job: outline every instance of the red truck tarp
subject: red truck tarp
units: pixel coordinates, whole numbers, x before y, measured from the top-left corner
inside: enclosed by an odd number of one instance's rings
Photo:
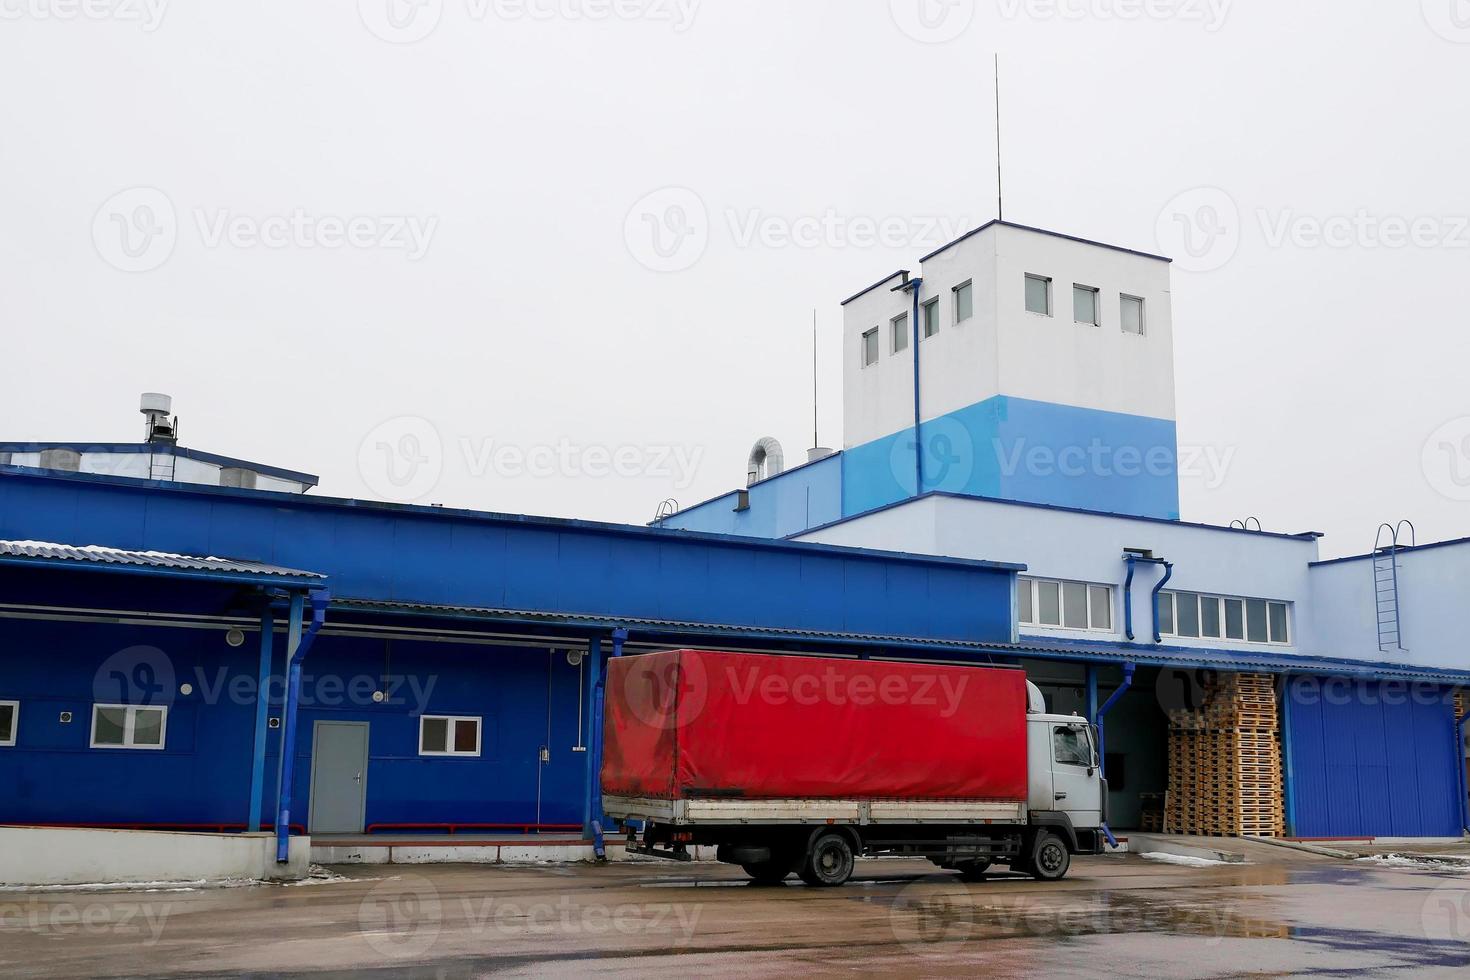
[[[606,795],[668,799],[694,797],[893,799],[989,801],[1024,801],[1028,795],[1025,673],[1017,669],[964,667],[682,650],[610,660],[606,681],[602,787]]]

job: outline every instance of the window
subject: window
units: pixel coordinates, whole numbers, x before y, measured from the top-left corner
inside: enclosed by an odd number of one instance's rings
[[[923,338],[933,337],[939,330],[940,325],[939,312],[939,301],[937,298],[922,304],[922,314]]]
[[[862,362],[864,368],[876,363],[878,359],[878,330],[876,326],[862,335]]]
[[[1277,601],[1223,597],[1180,592],[1163,592],[1159,599],[1159,629],[1161,634],[1194,639],[1219,639],[1256,643],[1285,645],[1291,643],[1288,604]]]
[[[79,472],[81,461],[81,454],[75,450],[64,448],[43,449],[39,455],[39,468],[71,472]]]
[[[1096,325],[1100,322],[1098,316],[1099,311],[1098,307],[1099,291],[1095,288],[1079,285],[1074,285],[1074,320],[1078,323]]]
[[[1111,631],[1113,627],[1112,587],[1103,585],[1023,578],[1018,578],[1018,603],[1019,621],[1022,625],[1096,631]]]
[[[898,353],[906,350],[909,344],[909,332],[907,328],[907,316],[893,319],[890,324],[891,342],[891,353]]]
[[[98,704],[93,706],[90,747],[99,748],[164,749],[165,741],[167,708],[162,706],[137,706]]]
[[[954,288],[955,322],[957,324],[964,322],[973,316],[973,282],[966,282]]]
[[[1072,726],[1056,726],[1053,732],[1054,762],[1061,764],[1091,767],[1094,763],[1092,747],[1085,728]]]
[[[1124,294],[1121,298],[1121,325],[1123,332],[1138,335],[1143,335],[1145,331],[1144,306],[1144,299]]]
[[[18,726],[19,703],[15,701],[0,701],[0,747],[9,747],[15,745]]]
[[[1044,277],[1027,274],[1025,278],[1025,293],[1026,311],[1047,316],[1052,316],[1051,291],[1051,279]]]
[[[421,716],[419,751],[420,756],[471,756],[478,757],[481,753],[481,719],[477,717]]]

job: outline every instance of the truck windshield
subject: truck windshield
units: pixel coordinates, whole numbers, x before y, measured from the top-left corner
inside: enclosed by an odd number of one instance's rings
[[[1054,758],[1057,763],[1082,766],[1092,766],[1092,748],[1085,729],[1068,726],[1057,726],[1053,732]]]

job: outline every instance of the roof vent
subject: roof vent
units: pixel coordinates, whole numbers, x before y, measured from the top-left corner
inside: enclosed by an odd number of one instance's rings
[[[747,471],[747,487],[780,474],[784,469],[784,454],[780,443],[772,437],[764,437],[756,442],[749,455]]]
[[[140,399],[140,411],[145,417],[145,442],[177,442],[177,417],[170,419],[171,407],[171,397],[165,394],[155,393],[144,393]]]

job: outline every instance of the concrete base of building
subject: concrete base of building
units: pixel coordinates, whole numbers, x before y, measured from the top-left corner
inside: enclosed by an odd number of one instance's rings
[[[163,882],[214,882],[304,879],[309,874],[310,837],[291,837],[289,863],[276,864],[276,840],[271,834],[216,834],[17,826],[0,828],[0,887],[133,884]]]
[[[352,838],[348,839],[319,838],[311,849],[311,863],[323,865],[374,864],[481,864],[514,865],[589,863],[597,861],[593,843],[576,837],[552,838],[479,838],[454,835],[403,839]],[[613,862],[633,861],[673,865],[667,860],[629,853],[621,840],[607,842],[605,850],[607,860]],[[691,848],[694,862],[715,860],[714,847]]]

